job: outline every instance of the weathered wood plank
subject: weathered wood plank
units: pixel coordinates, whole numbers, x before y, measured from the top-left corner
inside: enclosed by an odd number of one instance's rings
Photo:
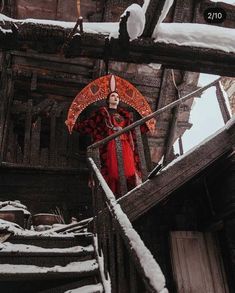
[[[10,115],[10,107],[12,102],[13,96],[14,86],[14,82],[12,81],[11,68],[10,70],[11,64],[11,55],[7,53],[2,55],[2,69],[0,85],[0,161],[2,161],[4,157],[7,138],[8,134],[8,130]]]
[[[37,73],[37,77],[38,81],[42,82],[45,81],[52,81],[55,83],[59,83],[66,84],[70,83],[86,85],[87,84],[93,79],[85,77],[79,75],[79,71],[78,74],[73,74],[65,72],[58,72],[47,70],[34,68],[26,67],[22,65],[12,65],[13,75],[13,79],[19,80],[19,79],[23,80],[27,80],[31,78],[33,72]]]
[[[40,54],[35,52],[15,51],[11,51],[11,55],[18,56],[35,59],[39,61],[41,60],[45,60],[49,62],[63,63],[68,64],[72,64],[81,66],[87,68],[92,69],[94,65],[95,61],[95,60],[89,58],[85,58],[79,57],[70,59],[63,57],[65,56],[58,55],[44,54]]]
[[[225,99],[223,92],[221,88],[221,84],[219,82],[216,86],[216,94],[220,109],[224,122],[225,123],[226,123],[230,120],[231,116],[229,112],[226,104]]]
[[[118,166],[118,170],[120,186],[120,191],[121,195],[124,195],[127,191],[127,185],[124,168],[123,154],[122,147],[122,143],[119,136],[115,139],[116,147],[116,153]]]
[[[32,100],[28,100],[28,105],[25,120],[25,127],[24,144],[24,153],[23,162],[26,164],[28,164],[30,160],[30,152],[31,140],[31,136],[32,118],[32,110],[33,104]]]
[[[225,129],[192,151],[186,154],[175,163],[169,166],[158,175],[151,180],[147,180],[141,187],[128,194],[129,195],[120,199],[120,203],[124,211],[131,220],[134,220],[154,206],[162,201],[175,190],[194,176],[203,170],[208,166],[227,152],[231,151],[234,140],[232,140],[235,135],[234,118],[229,127],[230,133]]]
[[[40,145],[40,141],[41,123],[41,119],[40,117],[33,123],[32,127],[31,140],[31,147],[30,160],[30,164],[33,165],[38,165],[39,163]]]
[[[78,92],[82,89],[82,87],[78,88],[77,86],[73,85],[73,87],[66,87],[66,85],[63,86],[50,83],[46,83],[46,81],[42,82],[44,83],[38,83],[37,89],[37,93],[45,94],[49,95],[49,94],[62,96],[69,97],[75,97]],[[30,95],[31,94],[30,83],[30,82],[18,80],[16,81],[15,82],[15,86],[19,89],[17,90],[22,90],[26,93]]]
[[[51,166],[54,166],[56,163],[57,143],[56,145],[56,113],[57,103],[55,103],[52,108],[50,115],[50,140],[49,157],[49,162]]]
[[[42,148],[40,154],[40,165],[44,166],[48,166],[49,157],[48,152],[48,148]]]
[[[13,60],[13,64],[20,64],[28,68],[46,69],[51,71],[66,72],[73,74],[77,74],[85,76],[89,76],[93,71],[93,69],[78,65],[74,64],[70,64],[55,62],[53,62],[45,60],[40,60],[28,57],[28,58],[23,57],[19,56],[14,56]]]
[[[146,163],[145,154],[144,150],[142,137],[141,134],[140,126],[137,126],[135,129],[136,141],[138,152],[139,157],[140,161],[141,172],[143,181],[146,180],[147,176],[147,167]]]

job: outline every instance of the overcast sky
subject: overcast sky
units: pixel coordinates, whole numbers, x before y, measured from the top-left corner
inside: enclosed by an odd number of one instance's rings
[[[185,152],[201,142],[210,135],[217,131],[219,129],[224,126],[222,115],[220,111],[218,103],[215,92],[215,87],[211,87],[210,89],[206,90],[200,98],[195,98],[194,102],[190,116],[190,121],[193,125],[191,129],[185,132],[182,138],[183,143],[184,151]],[[204,74],[200,74],[198,85],[203,86],[218,78],[220,76],[214,75]],[[178,144],[176,141],[175,146],[175,152],[178,153]]]

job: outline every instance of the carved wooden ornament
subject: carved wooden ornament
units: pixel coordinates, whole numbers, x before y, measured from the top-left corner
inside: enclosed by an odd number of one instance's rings
[[[77,119],[83,110],[91,104],[97,101],[106,99],[107,96],[110,91],[114,91],[118,92],[120,100],[125,103],[132,107],[143,117],[144,117],[152,113],[152,111],[146,99],[132,84],[125,80],[115,75],[110,74],[99,78],[93,81],[86,86],[82,91],[78,93],[71,105],[69,109],[66,124],[68,128],[70,133],[71,133],[75,123]],[[146,122],[146,123],[150,131],[154,132],[156,124],[155,118],[150,120]]]

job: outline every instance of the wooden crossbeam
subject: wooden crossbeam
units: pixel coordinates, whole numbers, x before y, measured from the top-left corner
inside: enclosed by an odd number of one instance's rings
[[[227,76],[235,76],[235,54],[217,50],[196,47],[180,46],[173,44],[155,43],[153,39],[146,38],[144,39],[138,39],[130,42],[128,54],[123,54],[123,49],[118,39],[111,39],[109,46],[109,61],[116,61],[140,64],[145,63],[159,63],[169,68],[191,71],[195,71],[216,74]],[[65,40],[66,29],[58,27],[53,27],[46,25],[37,25],[28,23],[19,28],[19,37],[16,41],[12,33],[12,39],[8,36],[0,35],[0,49],[9,50],[7,49],[28,50],[39,51],[44,54],[48,53],[59,54],[61,47]],[[85,33],[81,34],[80,51],[72,43],[69,49],[69,56],[75,57],[85,57],[99,59],[104,59],[105,38],[108,37],[104,35]]]
[[[160,172],[157,176],[150,180],[148,180],[141,186],[131,191],[124,197],[120,198],[119,202],[123,210],[131,221],[136,219],[147,211],[167,198],[170,194],[199,173],[218,159],[224,154],[232,150],[235,139],[235,118],[233,118],[219,133],[207,141],[186,154],[176,162],[170,165],[164,170]]]

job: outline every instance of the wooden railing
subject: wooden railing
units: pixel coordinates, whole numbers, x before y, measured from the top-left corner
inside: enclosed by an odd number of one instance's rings
[[[211,87],[218,84],[220,80],[220,77],[214,81],[210,83],[202,88],[198,89],[191,93],[169,104],[164,107],[137,121],[128,126],[121,130],[107,137],[100,141],[95,143],[88,147],[88,157],[94,158],[93,159],[99,169],[101,166],[99,148],[113,139],[115,139],[118,164],[120,187],[121,195],[127,194],[127,184],[123,166],[124,166],[123,162],[122,147],[120,136],[121,134],[126,133],[130,131],[134,131],[136,136],[136,141],[138,154],[140,159],[140,168],[142,176],[142,180],[146,179],[149,170],[144,149],[143,142],[141,134],[140,127],[142,125],[147,121],[158,116],[166,111],[168,111],[178,106],[182,103],[192,98],[202,94],[202,92]]]
[[[94,233],[97,237],[98,243],[98,256],[103,258],[104,266],[104,276],[107,281],[111,283],[111,293],[135,293],[152,292],[167,293],[168,291],[165,287],[165,278],[159,266],[135,230],[127,217],[122,210],[113,193],[107,184],[92,158],[88,158],[92,171],[95,184],[92,189],[93,193],[94,227]]]
[[[112,191],[110,189],[100,171],[101,167],[99,148],[113,139],[115,139],[118,165],[121,195],[127,194],[127,184],[124,172],[124,168],[120,135],[130,131],[135,131],[137,148],[140,159],[141,171],[143,175],[143,180],[147,179],[148,173],[146,159],[140,128],[146,121],[156,117],[164,112],[180,105],[181,103],[199,95],[207,89],[215,85],[218,87],[220,78],[205,86],[173,102],[104,139],[88,147],[88,161],[94,176],[93,197],[94,223],[94,231],[98,239],[98,246],[99,254],[103,253],[104,265],[104,270],[106,278],[110,277],[113,292],[123,293],[128,292],[167,292],[165,285],[165,279],[160,268],[132,226],[129,220],[122,210]]]

